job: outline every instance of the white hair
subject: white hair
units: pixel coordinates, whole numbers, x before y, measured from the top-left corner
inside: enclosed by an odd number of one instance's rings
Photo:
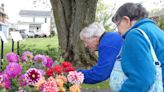
[[[100,37],[101,37],[104,32],[105,31],[103,26],[100,24],[96,22],[93,23],[86,27],[82,29],[82,31],[80,33],[80,39],[83,40],[85,35],[86,38],[91,38],[95,36]]]

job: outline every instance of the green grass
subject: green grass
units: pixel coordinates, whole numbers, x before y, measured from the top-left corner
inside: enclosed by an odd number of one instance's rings
[[[82,84],[82,88],[90,88],[103,89],[109,89],[109,80],[107,80],[105,81],[100,83],[94,84]]]
[[[25,39],[19,42],[21,46],[22,45],[25,45],[26,47],[30,47],[43,50],[47,48],[46,47],[47,45],[51,45],[51,47],[58,47],[58,40],[56,35],[55,37],[49,38],[31,38]],[[6,55],[6,53],[13,51],[11,50],[12,48],[12,41],[10,40],[8,40],[8,43],[5,43],[4,48],[4,55]],[[14,46],[14,52],[16,52],[16,47],[17,49],[16,44],[17,44],[15,41]],[[0,47],[1,49],[1,44]]]
[[[22,41],[20,41],[20,45],[26,45],[24,46],[34,48],[38,49],[45,50],[47,45],[51,45],[51,47],[58,47],[58,40],[56,36],[55,37],[49,38],[29,38]],[[83,84],[82,87],[83,88],[94,88],[101,89],[105,89],[109,88],[109,84],[108,81],[105,81],[100,83],[94,84],[90,84],[92,85],[87,84]],[[4,52],[4,56],[7,54],[5,53],[11,52],[12,44],[10,39],[7,44],[6,42],[5,45]],[[14,48],[15,46],[15,53],[16,51],[16,42]],[[0,47],[1,49],[1,45]]]

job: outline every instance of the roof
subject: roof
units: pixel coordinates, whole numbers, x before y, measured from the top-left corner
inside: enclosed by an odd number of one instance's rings
[[[26,17],[35,17],[33,16],[38,17],[50,17],[51,13],[51,11],[41,11],[37,10],[39,11],[35,10],[21,10],[19,13],[19,15],[23,17],[23,16]]]

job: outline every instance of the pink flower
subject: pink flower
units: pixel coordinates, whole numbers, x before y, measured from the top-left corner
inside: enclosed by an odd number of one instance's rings
[[[47,60],[42,63],[48,68],[51,68],[53,64],[54,60],[53,62],[53,59],[47,56],[46,59]]]
[[[70,71],[68,75],[67,76],[68,81],[72,84],[78,85],[82,83],[83,83],[84,77],[84,75],[80,72],[74,71]]]
[[[26,86],[27,84],[26,80],[25,79],[25,75],[21,75],[18,79],[19,82],[22,87]]]
[[[7,61],[10,62],[18,62],[19,60],[19,55],[16,54],[12,52],[11,52],[7,54],[6,57]]]
[[[37,55],[34,57],[34,61],[37,63],[42,63],[47,61],[46,57],[43,55]]]
[[[0,83],[1,85],[4,81],[4,79],[3,74],[0,74]]]
[[[14,78],[21,73],[22,69],[20,65],[17,63],[16,63],[12,62],[14,63],[9,63],[6,68],[5,71],[5,72],[10,78]]]
[[[49,81],[47,81],[41,86],[40,91],[41,92],[57,92],[57,85],[55,80],[51,77],[47,80]],[[50,78],[51,78],[51,79],[50,80]]]
[[[28,84],[33,85],[39,81],[41,77],[42,76],[40,71],[34,68],[29,68],[31,69],[27,70],[27,73],[25,75],[25,79]]]
[[[32,52],[27,51],[23,53],[22,56],[22,60],[26,62],[26,61],[31,60],[33,59],[33,55]]]

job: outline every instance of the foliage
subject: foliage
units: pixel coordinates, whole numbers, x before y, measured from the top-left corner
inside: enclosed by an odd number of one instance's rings
[[[162,16],[160,16],[157,23],[158,23],[158,25],[163,31],[164,29],[164,15]]]
[[[113,17],[113,13],[115,9],[115,3],[114,2],[109,5],[104,3],[103,0],[98,0],[97,8],[96,13],[96,21],[102,23],[104,27],[106,30],[107,31],[112,31],[112,27],[111,29],[110,27],[112,24],[111,20],[110,22],[112,15]]]

